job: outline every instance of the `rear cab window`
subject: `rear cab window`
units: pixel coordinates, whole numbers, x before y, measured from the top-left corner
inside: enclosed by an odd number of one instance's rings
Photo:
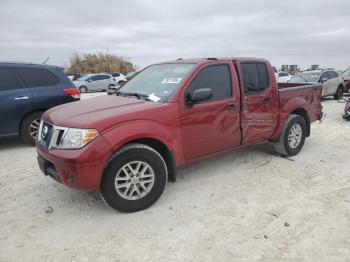
[[[51,72],[49,70],[40,68],[33,68],[17,67],[16,70],[26,85],[26,86],[30,88],[34,87],[53,86],[57,85],[59,82],[59,78]]]
[[[261,62],[242,62],[241,65],[242,70],[243,78],[244,91],[246,95],[253,94],[261,93],[269,87],[269,78],[267,68],[265,63]]]

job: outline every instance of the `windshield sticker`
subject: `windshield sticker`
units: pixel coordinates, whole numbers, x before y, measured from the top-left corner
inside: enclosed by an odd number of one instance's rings
[[[158,102],[161,98],[157,96],[153,93],[149,95],[148,98],[154,102]]]
[[[182,78],[166,78],[160,83],[165,84],[179,84],[181,82]]]

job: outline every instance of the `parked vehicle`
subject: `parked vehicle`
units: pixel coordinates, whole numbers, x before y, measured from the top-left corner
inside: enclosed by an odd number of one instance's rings
[[[113,87],[117,85],[113,78],[113,76],[109,74],[101,73],[99,74],[88,74],[81,77],[77,80],[73,82],[77,88],[79,88],[80,92],[83,93],[88,92],[105,91],[109,88]]]
[[[350,98],[348,98],[347,103],[346,101],[345,108],[343,118],[343,119],[350,120]]]
[[[145,209],[154,203],[161,195],[168,179],[175,180],[177,168],[214,155],[234,149],[267,141],[273,143],[275,151],[284,156],[292,156],[298,154],[303,147],[306,137],[310,136],[311,123],[322,118],[322,108],[320,100],[322,85],[310,85],[281,83],[277,85],[271,65],[268,61],[260,59],[228,58],[208,58],[170,61],[149,66],[123,85],[116,95],[96,97],[50,110],[43,115],[37,143],[38,161],[43,173],[70,187],[89,191],[100,190],[105,202],[116,210],[131,212]]]
[[[344,92],[350,92],[350,67],[342,73],[341,76],[344,82]]]
[[[288,74],[290,73],[283,72],[279,72],[278,75],[278,82],[281,83],[285,83],[291,79],[292,75]]]
[[[108,74],[112,75],[114,80],[117,84],[119,84],[128,80],[126,78],[123,74],[116,72],[109,72]]]
[[[64,74],[61,68],[54,66],[19,63],[0,62],[0,136],[20,135],[24,141],[30,144],[34,144],[34,139],[38,131],[40,119],[44,111],[55,106],[70,102],[76,101],[80,99],[79,91],[73,84]]]
[[[323,97],[330,96],[332,95],[336,100],[342,98],[344,90],[342,85],[339,83],[338,74],[335,70],[331,69],[326,69],[328,70],[323,70],[305,71],[293,76],[288,82],[291,83],[311,83],[315,84],[319,83],[323,85],[322,96]]]

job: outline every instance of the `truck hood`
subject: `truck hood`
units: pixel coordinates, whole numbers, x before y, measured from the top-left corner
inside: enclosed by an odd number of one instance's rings
[[[156,107],[159,107],[163,104],[133,98],[123,97],[112,95],[104,95],[101,96],[57,106],[47,111],[43,116],[43,120],[57,126],[75,128],[94,128],[101,132],[106,129],[125,120],[126,115],[131,115],[127,120],[132,120],[132,115],[140,115],[134,113],[144,110]]]

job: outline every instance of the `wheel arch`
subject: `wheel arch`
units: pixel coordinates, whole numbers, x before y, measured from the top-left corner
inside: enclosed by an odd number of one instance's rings
[[[29,115],[40,112],[44,112],[43,113],[49,109],[42,108],[44,109],[36,109],[31,111],[27,113],[22,117],[20,123],[19,121],[18,130],[18,134],[21,135],[21,129],[24,119],[28,117]]]
[[[307,111],[303,108],[299,107],[301,108],[298,108],[294,110],[289,114],[293,114],[298,115],[302,117],[303,117],[304,120],[306,125],[306,137],[309,137],[311,133],[311,126],[309,117]]]
[[[130,144],[142,144],[150,147],[156,151],[161,155],[165,162],[167,167],[168,175],[168,180],[172,182],[176,182],[176,160],[174,154],[168,147],[165,143],[158,139],[150,137],[141,137],[139,138],[131,139],[125,142],[113,151],[110,155],[106,162],[107,167],[109,163],[115,154],[117,152],[123,148],[124,147]]]
[[[166,145],[166,144],[159,140],[154,138],[148,137],[143,137],[145,138],[140,138],[129,141],[127,144],[123,145],[124,146],[128,144],[137,143],[143,144],[148,146],[152,148],[158,152],[161,155],[165,162],[167,167],[168,173],[168,179],[173,182],[177,181],[176,180],[176,161],[174,157],[173,153]]]

